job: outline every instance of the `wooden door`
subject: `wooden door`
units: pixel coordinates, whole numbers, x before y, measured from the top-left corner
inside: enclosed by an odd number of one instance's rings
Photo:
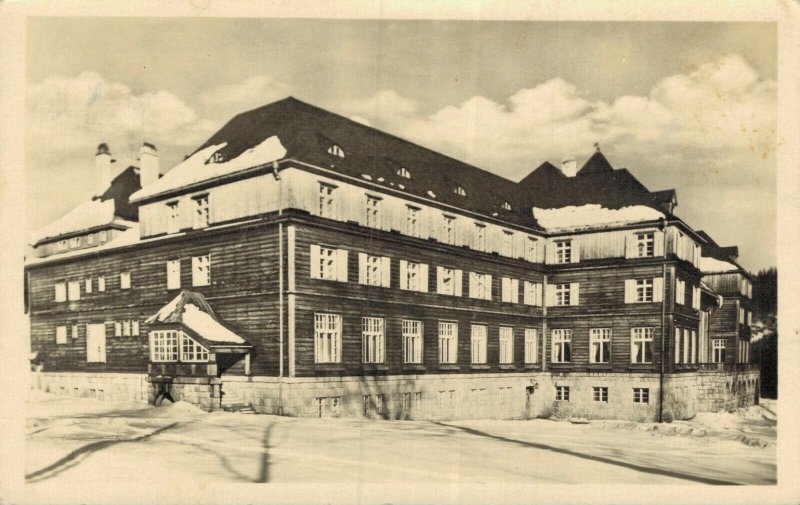
[[[87,362],[106,362],[106,335],[105,324],[101,323],[102,324],[87,324],[87,337],[86,341],[87,349]]]

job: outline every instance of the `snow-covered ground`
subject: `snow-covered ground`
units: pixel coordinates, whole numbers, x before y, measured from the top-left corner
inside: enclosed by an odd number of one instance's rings
[[[135,402],[112,402],[64,397],[32,391],[28,406],[25,471],[27,486],[44,493],[85,492],[98,486],[98,475],[106,482],[124,481],[161,482],[166,476],[173,482],[369,482],[413,481],[443,484],[507,482],[516,483],[772,484],[776,483],[776,405],[771,404],[734,413],[702,414],[693,420],[662,425],[607,421],[574,424],[567,421],[534,420],[522,421],[378,421],[347,419],[307,419],[227,413],[205,413],[183,402],[158,408]]]

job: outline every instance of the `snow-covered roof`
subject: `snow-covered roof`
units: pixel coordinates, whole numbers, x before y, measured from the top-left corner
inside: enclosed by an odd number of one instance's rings
[[[637,205],[614,209],[603,208],[600,204],[588,204],[579,206],[570,206],[551,209],[533,208],[534,217],[540,225],[548,231],[565,230],[575,230],[600,226],[605,226],[657,220],[666,217],[663,213],[653,208],[642,205]]]
[[[53,254],[40,258],[31,258],[26,260],[26,265],[34,265],[48,262],[60,259],[76,257],[95,253],[100,251],[104,251],[132,245],[141,242],[139,230],[139,224],[135,222],[127,221],[116,218],[115,224],[123,223],[129,227],[114,238],[105,243],[91,247],[82,248]]]
[[[61,217],[38,230],[30,237],[31,243],[37,243],[43,240],[71,233],[111,224],[115,219],[115,205],[112,199],[102,201],[93,199],[84,202],[74,208]]]
[[[730,262],[716,259],[711,257],[701,256],[699,264],[699,268],[702,272],[709,273],[717,273],[737,271],[741,269],[738,266]]]
[[[225,142],[209,146],[200,150],[167,172],[164,176],[131,195],[132,202],[188,186],[197,183],[236,173],[250,168],[263,165],[284,158],[287,152],[278,137],[273,135],[267,138],[259,144],[243,152],[234,158],[217,162],[213,160],[215,154],[227,145]]]
[[[221,324],[216,318],[210,306],[201,293],[183,291],[165,305],[155,314],[146,320],[146,324],[163,323],[179,323],[210,343],[248,345],[247,341]]]

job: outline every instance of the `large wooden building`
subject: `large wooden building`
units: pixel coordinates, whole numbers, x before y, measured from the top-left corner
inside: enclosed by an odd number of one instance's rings
[[[627,169],[614,169],[598,148],[581,168],[570,158],[557,167],[546,162],[517,183],[291,98],[235,116],[184,161],[161,176],[155,146],[144,144],[138,167],[130,167],[114,178],[109,148],[101,144],[95,159],[102,183],[98,196],[37,233],[26,269],[26,304],[31,320],[31,343],[43,388],[67,394],[193,401],[207,410],[244,405],[258,412],[303,416],[363,415],[396,418],[519,418],[551,415],[650,420],[691,417],[694,413],[752,403],[758,396],[758,369],[749,363],[751,276],[736,263],[736,248],[724,248],[674,215],[675,191],[650,192]]]

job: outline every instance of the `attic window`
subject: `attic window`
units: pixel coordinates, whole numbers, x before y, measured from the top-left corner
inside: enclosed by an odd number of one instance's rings
[[[207,161],[207,163],[219,163],[223,161],[223,157],[221,153],[217,152],[216,152],[211,155]]]
[[[513,209],[508,201],[504,201],[502,205],[502,207],[503,209],[509,211]]]
[[[454,193],[460,196],[466,196],[466,192],[464,188],[462,186],[458,186],[454,191]]]
[[[345,157],[345,154],[343,150],[339,145],[335,144],[333,144],[328,148],[327,153],[338,157],[343,158]]]
[[[432,198],[436,198],[436,196],[434,192],[429,190],[428,189],[427,194],[428,196]]]
[[[371,181],[372,181],[372,176],[368,174],[361,174],[361,177],[366,180]]]
[[[397,175],[404,178],[409,179],[411,178],[410,172],[404,167],[402,167],[397,171]]]
[[[406,187],[402,184],[398,184],[397,187],[402,190],[406,189],[404,188]]]

